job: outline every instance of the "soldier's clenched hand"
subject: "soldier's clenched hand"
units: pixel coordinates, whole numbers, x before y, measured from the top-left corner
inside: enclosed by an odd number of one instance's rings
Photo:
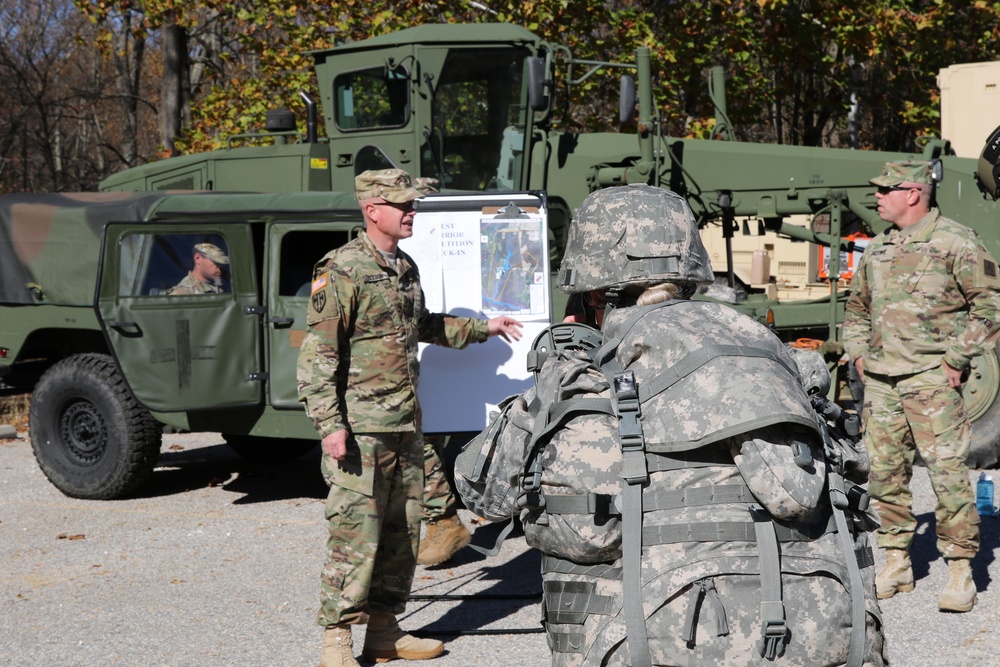
[[[346,454],[346,445],[349,433],[347,429],[341,429],[324,437],[321,442],[321,446],[324,453],[336,460],[341,460],[345,458]]]
[[[961,387],[963,371],[955,368],[942,359],[942,365],[949,380],[950,387],[955,388]]]
[[[489,336],[500,335],[505,341],[520,340],[522,336],[521,329],[522,325],[519,321],[513,318],[504,316],[499,316],[487,320]]]

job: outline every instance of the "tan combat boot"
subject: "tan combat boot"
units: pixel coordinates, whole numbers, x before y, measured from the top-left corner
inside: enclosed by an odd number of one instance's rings
[[[417,563],[424,566],[435,565],[445,562],[461,549],[470,543],[472,536],[456,514],[427,524],[426,535],[419,545]]]
[[[352,634],[350,625],[342,624],[326,628],[323,638],[322,658],[320,667],[360,667],[354,656]]]
[[[898,592],[911,592],[915,586],[909,553],[903,549],[886,549],[886,564],[876,576],[876,591],[878,599],[889,599]]]
[[[387,662],[394,659],[415,660],[425,660],[439,656],[443,651],[443,643],[437,640],[417,638],[402,631],[393,615],[381,613],[372,613],[369,618],[362,656],[364,660],[377,663]]]
[[[972,610],[977,600],[977,590],[972,577],[970,559],[957,558],[948,560],[949,575],[948,582],[939,597],[939,611],[967,612]]]

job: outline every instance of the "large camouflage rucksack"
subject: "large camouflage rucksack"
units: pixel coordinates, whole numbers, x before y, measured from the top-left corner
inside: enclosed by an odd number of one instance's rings
[[[867,513],[867,495],[857,484],[867,477],[867,458],[857,444],[857,424],[817,393],[811,400],[801,388],[798,358],[761,348],[711,345],[692,351],[644,384],[618,366],[614,356],[623,338],[644,315],[669,303],[635,310],[634,320],[618,328],[624,333],[600,346],[596,335],[581,335],[577,325],[556,325],[535,344],[536,387],[506,400],[488,428],[466,446],[456,463],[456,485],[468,508],[490,521],[521,519],[527,543],[543,552],[543,619],[555,665],[886,665],[868,533],[874,525]],[[691,443],[667,446],[644,432],[647,420],[653,431],[656,420],[646,413],[658,398],[673,402],[687,399],[670,392],[711,364],[739,365],[747,357],[783,376],[810,417],[792,405],[777,423],[772,411],[742,419],[741,431],[729,424],[709,436],[686,424]]]

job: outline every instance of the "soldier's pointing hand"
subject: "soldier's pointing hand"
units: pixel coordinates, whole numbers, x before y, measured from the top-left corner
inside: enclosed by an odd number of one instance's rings
[[[519,321],[513,318],[505,316],[499,316],[487,320],[489,336],[499,335],[506,341],[510,342],[512,339],[516,341],[521,339],[522,335],[521,329],[522,325]]]

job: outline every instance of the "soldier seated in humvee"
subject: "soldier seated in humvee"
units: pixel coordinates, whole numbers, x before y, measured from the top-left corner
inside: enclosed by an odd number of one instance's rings
[[[194,246],[193,269],[177,284],[166,292],[171,295],[219,294],[226,291],[222,278],[224,270],[228,270],[229,258],[219,247],[211,243],[199,243]]]

